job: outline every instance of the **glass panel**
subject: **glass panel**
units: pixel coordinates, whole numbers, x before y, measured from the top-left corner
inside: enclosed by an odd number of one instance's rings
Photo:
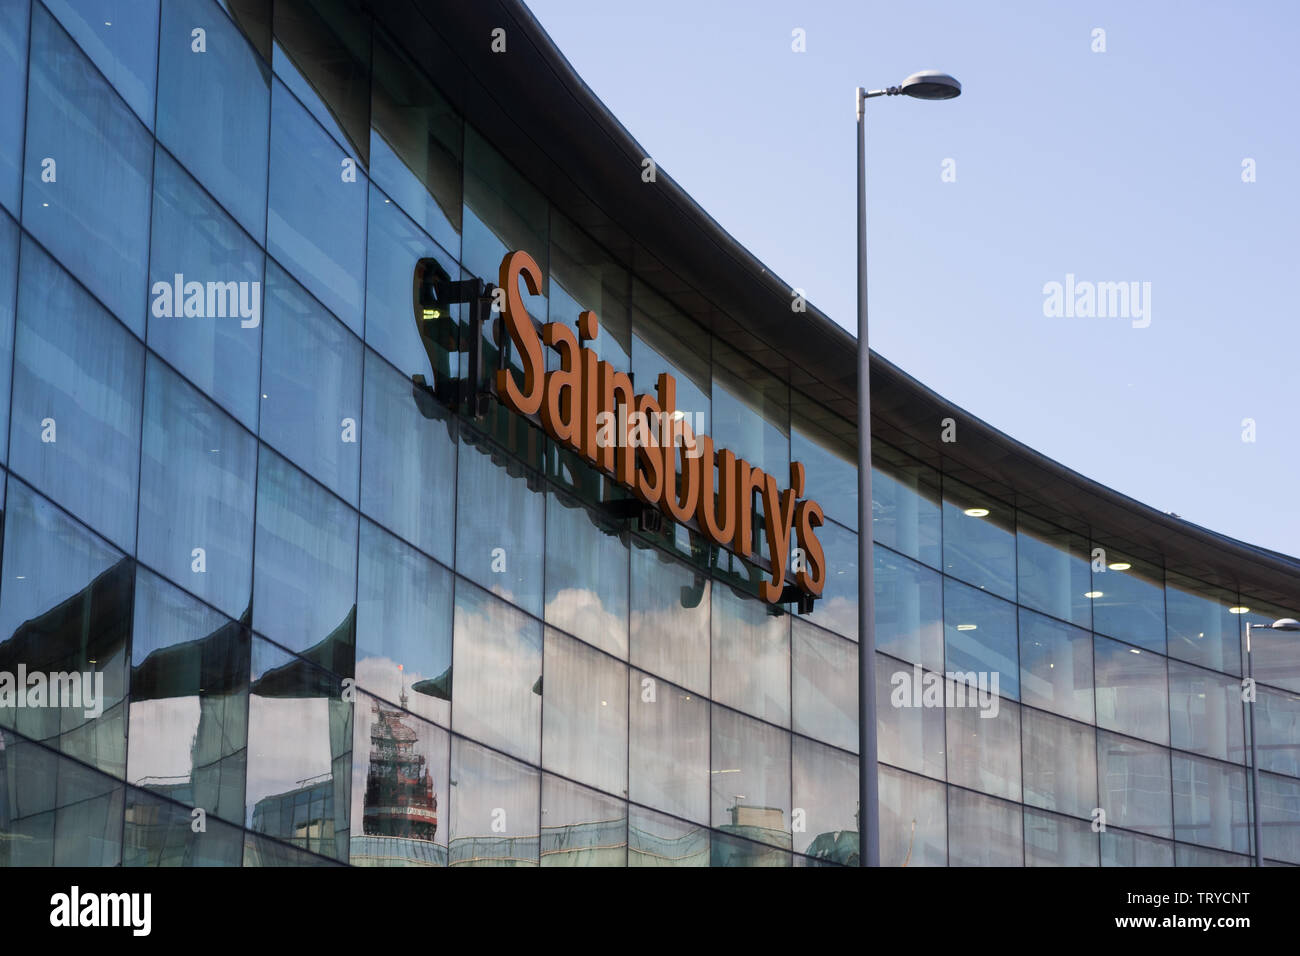
[[[1101,808],[1106,812],[1106,824],[1140,831],[1165,838],[1172,837],[1172,809],[1170,752],[1161,747],[1099,731],[1098,736],[1098,767]]]
[[[776,724],[788,727],[790,722],[790,689],[791,671],[790,616],[751,597],[747,598],[728,586],[722,585],[714,590],[712,629],[712,697],[716,702],[735,707]]]
[[[936,471],[885,445],[874,441],[872,451],[873,465],[872,488],[873,535],[875,541],[935,568],[941,567],[942,521],[940,479]]]
[[[709,815],[709,769],[710,745],[709,702],[695,694],[633,670],[629,687],[630,727],[629,795],[632,801],[654,807],[694,821],[707,822]]]
[[[361,521],[357,616],[356,678],[359,685],[414,713],[446,725],[450,724],[452,655],[453,576],[449,571],[369,521]]]
[[[789,733],[718,706],[713,713],[712,736],[712,825],[728,834],[786,849],[791,848],[792,838],[790,817],[791,779],[791,746]]]
[[[530,296],[521,283],[523,301],[529,314],[539,321],[548,314],[546,297],[549,293],[546,278],[549,274],[547,262],[549,206],[545,198],[471,126],[466,126],[464,149],[464,223],[461,262],[470,273],[488,282],[496,282],[502,260],[509,251],[524,250],[541,266],[544,279],[541,295]]]
[[[542,866],[580,866],[619,867],[627,865],[628,847],[628,808],[625,802],[547,774],[543,776],[541,809],[540,860]]]
[[[40,4],[34,4],[31,33],[31,64],[28,91],[23,225],[103,303],[138,334],[143,334],[145,277],[149,242],[149,197],[153,146],[147,131]]]
[[[595,340],[585,344],[594,350],[602,361],[607,361],[620,371],[630,372],[630,322],[628,309],[629,279],[627,271],[616,264],[604,249],[565,217],[552,210],[551,221],[549,320],[573,326],[581,311],[592,310],[598,314],[599,334]],[[650,386],[641,382],[642,390]]]
[[[362,466],[361,510],[442,562],[452,565],[456,495],[456,419],[443,407],[428,399],[368,349],[366,353]]]
[[[466,582],[458,581],[456,591],[453,658],[455,665],[452,687],[452,717],[454,731],[537,764],[540,756],[543,634],[541,624],[505,602]]]
[[[992,697],[987,706],[958,682],[947,681],[945,688],[957,705],[945,707],[947,736],[948,779],[952,783],[1019,801],[1021,797],[1021,764],[1020,707],[1012,702]],[[967,695],[965,707],[960,703],[963,693]]]
[[[1242,768],[1175,753],[1172,757],[1172,769],[1175,836],[1177,840],[1248,854],[1251,848],[1251,836],[1247,804],[1246,771]]]
[[[1018,593],[1021,604],[1084,628],[1091,628],[1091,600],[1084,595],[1092,589],[1088,538],[1064,530],[1020,512],[1017,527]]]
[[[460,252],[463,124],[460,117],[414,65],[377,30],[373,42],[372,117],[370,169],[373,179],[452,256]]]
[[[826,516],[856,532],[858,523],[856,442],[852,441],[854,424],[833,415],[792,390],[790,461],[804,463],[806,472],[805,497],[817,500]]]
[[[369,182],[353,156],[347,156],[282,84],[273,83],[268,215],[267,220],[267,251],[284,265],[319,300],[358,334],[362,334],[363,290],[366,251],[365,226]]]
[[[1255,719],[1259,765],[1261,769],[1300,777],[1300,700],[1292,693],[1280,692],[1257,686]]]
[[[945,476],[943,480],[943,539],[945,572],[987,591],[1014,600],[1016,596],[1016,549],[1015,516],[1012,507],[992,499],[988,495]]]
[[[946,774],[944,700],[945,687],[943,674],[921,671],[919,665],[910,665],[877,654],[876,675],[876,724],[878,757],[880,761],[944,780]],[[856,739],[856,718],[854,728]]]
[[[1174,865],[1174,849],[1172,843],[1118,830],[1107,829],[1100,834],[1101,838],[1102,866],[1153,867],[1168,867]]]
[[[711,866],[721,868],[734,867],[741,868],[764,867],[788,867],[792,865],[791,853],[771,845],[723,833],[714,832],[711,843]]]
[[[127,330],[99,307],[56,263],[29,240],[24,240],[18,300],[10,463],[13,469],[122,548],[130,550],[135,540],[143,366],[143,349]]]
[[[1094,643],[1097,714],[1097,726],[1165,744],[1169,743],[1167,662],[1165,658],[1097,636]]]
[[[1093,638],[1090,633],[1024,609],[1019,609],[1021,685],[1021,699],[1025,703],[1091,723],[1095,723],[1095,709],[1093,679]]]
[[[23,143],[23,128],[27,91],[27,68],[29,12],[31,4],[26,0],[4,0],[0,5],[0,203],[16,216],[20,214],[19,205],[22,179],[20,166]]]
[[[1166,649],[1164,570],[1098,541],[1093,546],[1101,545],[1105,553],[1106,571],[1093,571],[1093,626],[1096,631],[1163,654]]]
[[[145,562],[233,618],[245,619],[251,600],[257,440],[151,354],[146,373],[138,556]]]
[[[348,857],[353,733],[353,704],[344,700],[344,686],[337,678],[255,636],[252,651],[252,678],[249,703],[246,827],[257,833],[269,835],[299,848],[346,862]]]
[[[351,676],[353,667],[358,516],[345,505],[264,445],[260,451],[256,525],[253,629],[345,676]]]
[[[12,366],[15,319],[17,299],[19,261],[19,231],[16,223],[6,215],[0,214],[0,423],[9,422],[10,392],[9,388]],[[5,462],[8,449],[8,429],[0,426],[0,462]],[[0,59],[4,54],[3,49],[4,39],[0,34]],[[4,10],[0,3],[0,24],[3,24]]]
[[[876,649],[935,671],[942,671],[944,664],[943,611],[943,580],[938,573],[884,548],[873,546],[875,600],[873,609]]]
[[[250,649],[249,630],[204,606],[150,572],[138,568],[131,657],[130,738],[126,780],[140,788],[240,825],[244,819]]]
[[[356,505],[360,458],[360,432],[362,388],[362,342],[339,323],[278,266],[271,262],[267,267],[266,327],[264,332],[260,436],[351,504]]]
[[[164,151],[158,150],[156,166],[151,263],[151,301],[147,343],[168,362],[252,430],[257,425],[264,254],[230,218]]]
[[[858,535],[831,522],[827,522],[816,531],[824,552],[827,570],[824,589],[811,614],[804,615],[805,619],[856,640],[858,636]],[[778,486],[785,483],[778,477]]]
[[[1300,864],[1300,781],[1262,772],[1259,776],[1259,798],[1263,853],[1266,858]]]
[[[630,806],[628,838],[629,843],[628,866],[673,867],[708,866],[710,862],[710,846],[709,831],[705,828],[639,807]]]
[[[716,338],[712,345],[713,371],[712,394],[712,431],[716,448],[729,448],[739,458],[775,477],[780,488],[787,487],[789,479],[789,390],[786,384]]]
[[[1168,650],[1170,656],[1235,675],[1241,675],[1241,630],[1239,616],[1231,613],[1229,609],[1238,605],[1237,597],[1233,592],[1208,586],[1169,572],[1165,592]]]
[[[270,70],[218,5],[208,0],[167,0],[162,6],[158,72],[157,137],[260,244],[265,239]],[[194,29],[204,30],[204,52],[194,50],[200,39],[191,35]]]
[[[656,548],[635,545],[631,550],[630,660],[634,664],[695,691],[708,693],[710,678],[710,623],[712,582],[703,573],[671,558]]]
[[[1252,865],[1252,859],[1248,856],[1231,854],[1199,847],[1189,846],[1181,843],[1175,845],[1176,865],[1180,867],[1238,866],[1247,867]]]
[[[242,862],[244,838],[242,827],[228,825],[212,817],[207,818],[203,832],[195,833],[192,828],[194,821],[188,808],[134,787],[126,787],[122,866],[156,867],[211,866],[239,867]],[[242,817],[242,794],[240,809]]]
[[[1168,664],[1171,737],[1172,747],[1241,764],[1245,762],[1245,739],[1243,729],[1242,686],[1240,680],[1170,660]],[[1259,690],[1256,696],[1275,696],[1270,692]]]
[[[1243,636],[1246,622],[1251,624],[1250,639],[1253,674],[1256,681],[1300,693],[1300,654],[1296,653],[1297,638],[1294,633],[1272,629],[1266,626],[1281,618],[1300,619],[1300,607],[1286,608],[1268,604],[1242,595],[1243,604],[1250,607],[1249,613],[1243,613]]]
[[[946,660],[948,672],[975,673],[977,680],[982,679],[992,691],[1010,699],[1019,698],[1019,671],[1016,611],[1015,606],[952,580],[944,579],[944,605]]]
[[[949,786],[948,791],[949,839],[950,866],[1023,866],[1023,844],[1022,811],[1020,806]]]
[[[944,784],[881,765],[878,777],[880,809],[880,858],[882,866],[896,867],[945,866],[948,858],[946,797]]]
[[[447,862],[447,832],[445,821],[449,800],[450,735],[446,731],[364,693],[357,698],[351,769],[351,819],[360,822],[351,830],[349,863],[354,866],[445,866]]]
[[[342,865],[325,857],[319,856],[245,831],[243,867],[332,867]]]
[[[615,526],[598,517],[561,492],[553,492],[548,496],[546,540],[546,597],[545,618],[548,623],[557,626],[618,657],[626,660],[628,651],[628,591],[629,553]]]
[[[628,711],[624,705],[628,690],[628,670],[626,665],[548,627],[546,631],[544,656],[545,678],[542,715],[542,764],[545,768],[618,795],[627,794],[628,738]]]
[[[1090,820],[1097,805],[1097,775],[1096,730],[1092,727],[1026,707],[1022,711],[1023,747],[1024,801],[1028,804]]]
[[[858,647],[854,644],[794,619],[792,629],[793,662],[791,687],[794,730],[854,753],[858,752]]]
[[[471,443],[476,436],[472,430],[461,428],[459,437],[457,495],[456,571],[503,598],[540,617],[543,611],[543,568],[545,507],[541,480],[517,461],[483,441]]]
[[[795,735],[792,742],[793,820],[801,821],[794,834],[794,850],[814,859],[851,866],[858,866],[859,844],[857,825],[858,759],[844,753]]]
[[[159,9],[158,0],[50,0],[45,4],[146,126],[153,128]]]
[[[697,434],[714,434],[710,398],[711,384],[710,358],[711,336],[635,277],[632,282],[632,324],[631,367],[636,392],[657,395],[658,376],[665,372],[675,377],[677,388],[677,408],[691,416],[689,422]],[[727,446],[717,443],[715,434],[715,449]],[[732,448],[739,458],[743,455],[738,449]]]
[[[0,724],[121,778],[126,768],[125,704],[133,579],[132,562],[11,476],[4,522],[3,585],[0,589],[0,671],[14,676],[24,670],[28,675],[25,707],[0,707]]]
[[[1025,837],[1025,866],[1099,866],[1099,834],[1092,832],[1090,823],[1026,809],[1024,815]]]
[[[452,743],[452,790],[449,859],[451,865],[484,866],[536,866],[539,861],[539,772],[456,736]]]

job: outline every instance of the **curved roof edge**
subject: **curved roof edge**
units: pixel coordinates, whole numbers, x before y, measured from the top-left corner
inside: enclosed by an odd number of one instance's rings
[[[649,155],[579,76],[522,0],[478,0],[474,3],[440,3],[433,0],[361,0],[371,13],[414,56],[458,109],[568,215],[680,309],[805,394],[850,421],[856,420],[856,338],[809,303],[807,313],[790,312],[792,289],[725,230],[660,167],[654,184],[641,182],[642,161]],[[1062,525],[1176,564],[1178,572],[1228,588],[1245,587],[1254,599],[1300,609],[1300,560],[1222,535],[1148,506],[1060,464],[956,406],[879,355],[872,353],[872,434],[982,491]],[[939,422],[949,416],[958,422],[959,443],[941,444]],[[506,29],[506,53],[491,52],[492,30]],[[852,128],[847,127],[844,148],[850,149]]]

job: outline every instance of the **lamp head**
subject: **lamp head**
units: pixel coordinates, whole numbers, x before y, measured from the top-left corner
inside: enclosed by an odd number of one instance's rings
[[[900,85],[900,92],[915,98],[927,100],[938,100],[955,98],[961,94],[961,83],[950,75],[935,71],[920,71],[909,76]]]

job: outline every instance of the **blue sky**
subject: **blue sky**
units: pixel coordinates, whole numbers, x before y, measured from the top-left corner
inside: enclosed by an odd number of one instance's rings
[[[946,103],[885,96],[868,102],[868,244],[871,346],[966,411],[1078,471],[1158,509],[1226,534],[1290,554],[1300,553],[1300,403],[1292,376],[1300,375],[1300,111],[1291,101],[1300,31],[1300,5],[1293,2],[928,2],[923,4],[816,0],[785,2],[526,0],[566,57],[661,167],[787,283],[851,331],[855,325],[855,86],[885,87],[920,69],[941,69],[961,79],[964,95]],[[1150,323],[1145,329],[1122,317],[1046,317],[1043,286],[1069,274],[1081,282],[1150,282]],[[1256,182],[1242,182],[1243,160],[1254,159]],[[795,29],[805,30],[806,53],[791,50]],[[945,159],[955,160],[956,182],[941,181]],[[1096,28],[1105,30],[1105,52],[1092,52]],[[1254,421],[1255,441],[1243,442],[1244,418]]]

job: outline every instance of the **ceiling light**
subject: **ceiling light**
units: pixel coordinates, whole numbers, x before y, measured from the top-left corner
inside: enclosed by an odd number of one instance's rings
[[[958,624],[955,628],[959,631],[972,631],[977,629],[977,625],[973,624]]]
[[[965,509],[964,513],[966,516],[979,518],[987,516],[989,512],[988,508],[973,507],[971,508]]]
[[[1124,571],[1129,570],[1132,566],[1129,562],[1115,562],[1108,564],[1108,569],[1115,571]]]
[[[1238,615],[1248,613],[1251,608],[1244,606],[1235,606],[1228,609],[1230,613]]]
[[[1090,599],[1095,599],[1099,598],[1103,596],[1103,592],[1099,591],[1088,591],[1090,592],[1085,592],[1084,597]]]

